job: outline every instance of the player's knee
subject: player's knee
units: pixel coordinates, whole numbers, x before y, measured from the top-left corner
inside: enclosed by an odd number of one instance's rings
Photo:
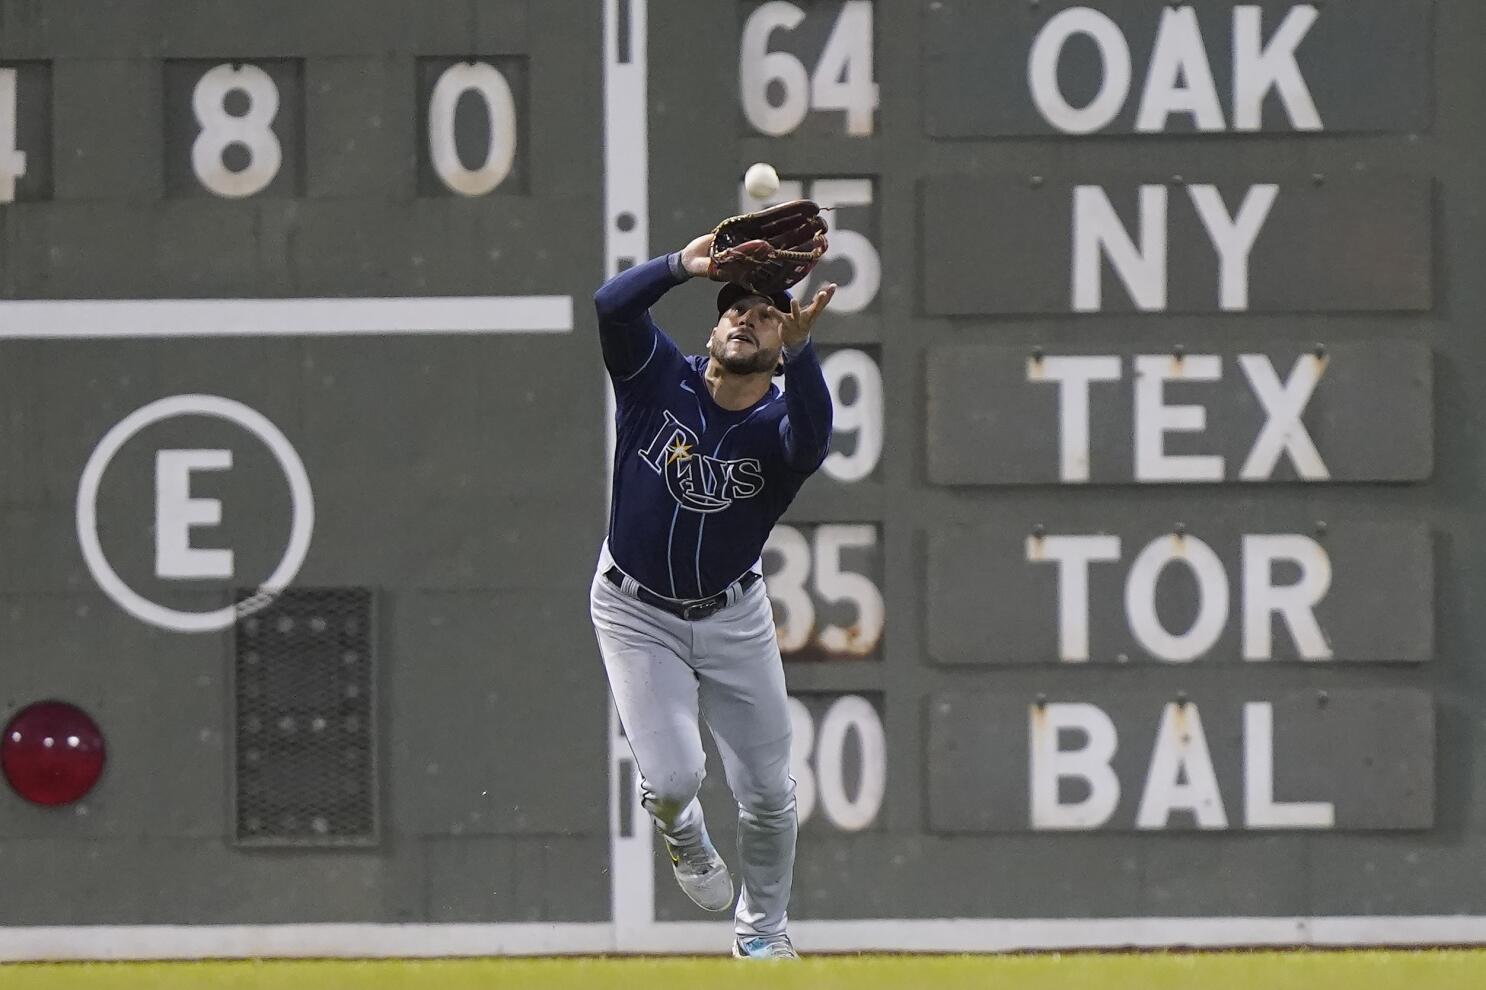
[[[644,779],[648,802],[656,815],[664,820],[673,819],[695,798],[700,788],[704,775],[703,768],[678,768],[658,774],[653,779],[648,773]]]
[[[742,811],[760,820],[785,820],[795,815],[795,782],[793,777],[786,773],[777,778],[766,781],[755,782],[756,786],[747,789],[736,797]]]

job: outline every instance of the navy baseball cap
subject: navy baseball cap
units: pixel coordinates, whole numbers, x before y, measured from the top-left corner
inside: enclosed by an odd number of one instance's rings
[[[756,296],[768,299],[777,308],[786,313],[790,312],[791,297],[786,290],[770,295],[754,291],[736,283],[727,283],[720,290],[717,297],[717,311],[719,316],[724,313],[740,300],[752,296]]]

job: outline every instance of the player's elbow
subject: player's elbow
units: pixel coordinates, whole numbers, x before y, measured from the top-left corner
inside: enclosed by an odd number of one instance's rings
[[[631,279],[627,279],[626,273],[620,273],[606,280],[594,293],[593,298],[595,309],[601,322],[616,323],[630,323],[643,315],[646,309],[644,302],[636,297],[636,287]]]
[[[615,287],[612,280],[606,282],[597,289],[593,296],[593,301],[596,312],[601,321],[616,319],[622,304],[620,294]]]
[[[819,445],[815,455],[812,470],[818,469],[823,463],[829,454],[831,449],[831,434],[827,433]]]
[[[830,433],[826,432],[819,440],[807,441],[798,438],[789,453],[788,461],[791,468],[802,472],[811,473],[819,469],[830,452]]]

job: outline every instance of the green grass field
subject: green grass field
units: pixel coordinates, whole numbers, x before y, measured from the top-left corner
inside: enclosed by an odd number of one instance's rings
[[[128,990],[506,990],[510,988],[642,988],[698,990],[739,987],[767,987],[771,990],[874,990],[888,988],[1028,990],[1403,990],[1476,990],[1486,987],[1486,950],[1428,950],[1424,951],[1326,951],[1103,954],[1093,953],[998,956],[845,956],[808,958],[798,963],[741,963],[726,959],[588,959],[401,961],[292,961],[168,963],[0,964],[0,986],[7,990],[70,990],[77,987]]]

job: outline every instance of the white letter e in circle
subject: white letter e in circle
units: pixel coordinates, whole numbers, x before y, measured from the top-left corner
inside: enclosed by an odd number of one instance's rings
[[[101,589],[123,609],[146,623],[181,632],[212,632],[232,626],[242,611],[240,603],[205,612],[187,612],[166,607],[147,599],[126,585],[105,558],[97,530],[97,499],[100,482],[112,458],[135,434],[160,421],[178,416],[197,415],[229,420],[251,433],[267,446],[283,469],[291,492],[291,534],[280,562],[251,599],[261,607],[292,582],[306,558],[314,526],[313,496],[306,469],[294,448],[281,431],[263,415],[240,402],[217,396],[188,394],[162,398],[137,409],[109,430],[89,457],[80,479],[76,502],[76,532],[86,564]]]

